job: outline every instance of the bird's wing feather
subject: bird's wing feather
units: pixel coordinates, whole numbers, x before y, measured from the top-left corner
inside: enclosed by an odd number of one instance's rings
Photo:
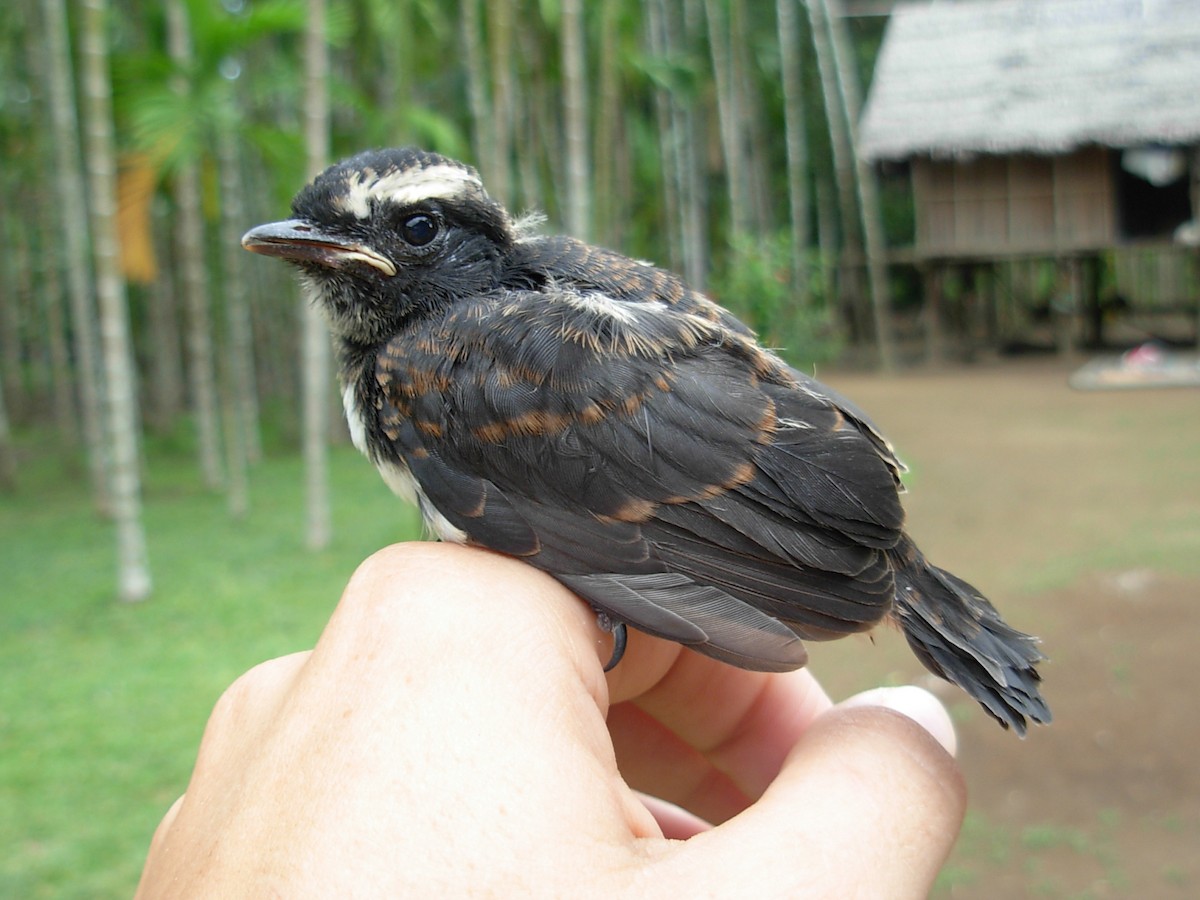
[[[392,450],[409,468],[430,503],[473,542],[522,557],[555,575],[612,617],[727,660],[759,668],[794,668],[805,661],[797,636],[822,638],[870,627],[889,610],[895,585],[884,551],[898,540],[902,520],[892,463],[860,421],[742,336],[717,322],[660,302],[628,303],[604,294],[545,290],[502,294],[464,303],[392,341],[376,360],[376,409]]]

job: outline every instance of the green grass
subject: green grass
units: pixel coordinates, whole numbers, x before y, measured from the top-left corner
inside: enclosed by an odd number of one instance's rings
[[[334,450],[331,462],[335,541],[329,550],[312,554],[303,548],[302,468],[296,457],[275,455],[251,472],[252,512],[243,522],[229,519],[223,497],[201,490],[192,459],[169,441],[150,449],[144,513],[156,591],[145,604],[121,604],[114,599],[114,539],[111,528],[92,514],[81,479],[65,475],[63,460],[32,458],[21,470],[21,491],[0,499],[0,842],[0,897],[126,897],[132,893],[153,828],[170,803],[184,789],[205,720],[218,695],[238,675],[260,661],[312,646],[355,565],[379,546],[418,535],[417,514],[390,495],[367,462],[347,447]]]

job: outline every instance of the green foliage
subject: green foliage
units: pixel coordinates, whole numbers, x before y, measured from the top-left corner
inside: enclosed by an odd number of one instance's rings
[[[748,237],[735,241],[723,265],[713,274],[710,292],[716,300],[740,317],[757,332],[765,344],[778,349],[792,364],[802,368],[834,359],[840,349],[840,338],[830,323],[815,252],[809,264],[809,301],[803,304],[791,284],[792,272],[790,234],[784,232],[767,237]]]
[[[637,71],[643,75],[656,87],[670,92],[677,97],[696,98],[707,84],[706,77],[699,60],[692,55],[682,53],[671,56],[653,56],[641,53],[633,54],[631,62]]]
[[[289,34],[299,34],[303,29],[307,16],[305,0],[258,0],[241,3],[214,3],[209,0],[186,0],[187,12],[200,68],[206,70],[216,69],[222,60],[231,53],[243,51],[259,41]]]
[[[300,70],[294,57],[285,66],[276,65],[279,56],[263,52],[263,48],[300,34],[306,18],[304,0],[265,0],[250,4],[215,4],[205,0],[186,0],[187,20],[193,59],[188,66],[181,68],[167,55],[165,41],[113,56],[113,96],[123,149],[145,154],[160,173],[170,176],[182,164],[211,161],[215,133],[237,129],[241,137],[252,136],[251,147],[271,149],[271,143],[291,139],[292,145],[299,146],[298,133],[266,124],[256,115],[262,107],[273,110],[294,106],[299,95]],[[302,154],[292,153],[293,164],[270,168],[292,189],[303,173]],[[165,22],[155,21],[155,26],[165,32]]]
[[[112,532],[90,510],[83,485],[63,476],[61,458],[31,459],[22,469],[22,494],[0,504],[0,570],[5,574],[0,603],[0,654],[6,671],[0,682],[0,846],[0,897],[130,897],[155,824],[184,788],[206,716],[222,690],[243,671],[266,659],[312,646],[355,565],[380,546],[418,535],[416,513],[391,495],[357,452],[342,447],[331,458],[336,542],[329,550],[315,555],[303,550],[301,464],[294,456],[273,457],[252,472],[252,512],[244,522],[230,522],[223,499],[197,487],[192,454],[151,443],[145,515],[157,590],[147,603],[121,606],[112,596]]]

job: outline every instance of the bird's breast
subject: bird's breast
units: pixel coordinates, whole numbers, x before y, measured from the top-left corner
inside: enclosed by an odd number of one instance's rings
[[[428,498],[409,468],[402,462],[376,461],[375,465],[384,481],[396,495],[417,506],[427,528],[441,540],[456,543],[466,543],[468,539],[466,532],[450,523]]]
[[[363,454],[369,456],[367,441],[367,425],[363,412],[358,404],[355,385],[351,383],[344,388],[343,395],[343,405],[348,427],[353,445]]]
[[[350,384],[343,391],[343,404],[351,439],[355,447],[372,461],[384,481],[394,494],[418,508],[428,529],[440,539],[447,542],[464,543],[468,538],[467,534],[449,522],[428,498],[409,468],[401,459],[384,459],[371,452],[367,441],[368,427],[366,415],[358,402],[355,385]]]

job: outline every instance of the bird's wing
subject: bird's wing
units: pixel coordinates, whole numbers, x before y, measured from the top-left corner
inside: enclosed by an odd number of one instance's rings
[[[632,303],[652,302],[666,304],[674,310],[698,317],[740,336],[753,339],[753,332],[729,312],[703,294],[691,289],[674,273],[567,236],[539,238],[531,244],[538,269],[581,289]],[[894,449],[867,415],[846,397],[804,374],[789,369],[791,378],[803,391],[826,399],[852,419],[892,469],[896,485],[900,491],[904,490],[899,478],[905,467],[895,454]]]
[[[508,293],[465,303],[393,340],[377,357],[372,402],[389,452],[408,467],[429,503],[471,542],[521,557],[553,574],[615,619],[750,668],[789,669],[805,662],[800,637],[823,638],[871,627],[890,609],[895,582],[885,552],[898,541],[902,520],[892,459],[854,415],[737,332],[663,303],[624,303],[604,294],[548,291]]]

